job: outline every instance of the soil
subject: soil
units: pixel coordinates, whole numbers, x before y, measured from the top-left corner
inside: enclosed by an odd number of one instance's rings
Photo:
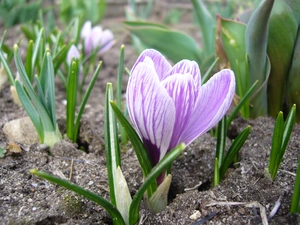
[[[174,163],[172,170],[173,178],[169,195],[169,203],[166,209],[161,213],[153,215],[142,203],[140,224],[155,225],[178,224],[262,224],[263,217],[268,217],[269,224],[299,224],[299,216],[291,215],[289,211],[297,166],[297,159],[300,153],[300,124],[295,125],[292,136],[276,179],[272,181],[266,177],[264,172],[268,162],[275,119],[266,117],[262,117],[254,120],[247,120],[240,118],[235,119],[231,125],[228,135],[227,146],[247,125],[251,125],[251,132],[239,155],[238,163],[229,170],[225,179],[216,187],[211,187],[216,143],[216,139],[209,134],[205,134],[194,141]],[[137,54],[130,44],[130,39],[127,32],[117,25],[121,19],[114,19],[103,22],[117,34],[117,42],[113,48],[102,57],[104,65],[91,95],[82,120],[80,131],[80,146],[86,148],[88,153],[79,150],[79,146],[70,142],[66,138],[61,142],[56,144],[52,150],[42,148],[39,144],[27,145],[15,143],[21,147],[21,153],[7,152],[4,158],[0,158],[0,223],[12,225],[17,224],[112,224],[111,218],[100,206],[65,189],[38,178],[29,173],[29,169],[35,168],[72,181],[72,182],[109,199],[106,165],[104,148],[103,107],[106,82],[116,83],[116,78],[120,45],[125,43],[125,67],[131,68],[137,58]],[[8,148],[9,141],[4,134],[2,128],[8,121],[26,116],[24,110],[13,102],[7,81],[0,93],[0,146]],[[136,156],[130,145],[126,145],[122,154],[122,169],[132,195],[137,191],[142,182],[142,174]],[[62,86],[58,79],[56,83],[57,115],[62,134],[65,129],[65,107],[63,103],[65,96]],[[280,207],[273,217],[269,217],[274,206],[279,199]],[[124,76],[124,93],[126,88],[127,77]],[[9,30],[8,35],[14,36],[14,30]]]

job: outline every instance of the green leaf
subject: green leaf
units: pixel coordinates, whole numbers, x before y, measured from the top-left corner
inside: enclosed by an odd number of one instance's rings
[[[35,169],[30,169],[30,173],[46,180],[53,183],[66,188],[76,193],[81,195],[86,198],[100,205],[111,215],[112,219],[114,225],[126,225],[120,213],[115,206],[100,196],[93,192],[87,190],[81,187],[67,181],[51,175],[47,173],[43,172],[41,172]]]
[[[40,140],[43,144],[44,136],[43,127],[41,121],[39,113],[38,113],[28,96],[25,92],[23,88],[21,86],[18,80],[17,79],[15,85],[18,95],[18,96],[23,106],[31,120],[36,130]]]
[[[298,30],[299,30],[300,18],[299,13],[300,9],[300,5],[298,0],[276,0],[274,4],[269,23],[269,32],[267,52],[270,59],[272,71],[271,72],[268,83],[268,111],[269,115],[276,117],[279,111],[282,110],[282,106],[285,96],[284,92],[287,86],[286,83],[290,67],[292,63],[294,48],[296,43]]]
[[[132,203],[130,209],[129,219],[130,225],[134,225],[138,222],[139,218],[139,216],[140,204],[144,194],[149,188],[150,185],[155,182],[157,177],[170,166],[175,159],[181,154],[185,147],[185,143],[181,143],[166,154],[151,171],[145,179],[144,182],[135,195],[132,200]]]
[[[116,189],[115,185],[116,179],[116,170],[118,166],[121,166],[120,155],[120,150],[118,137],[117,124],[114,112],[110,104],[110,101],[113,101],[113,95],[112,84],[108,82],[106,89],[105,113],[105,145],[106,157],[108,177],[109,179],[110,198],[113,205],[117,206],[116,197],[116,192],[115,194]]]
[[[220,35],[226,55],[230,64],[231,69],[234,71],[236,78],[236,83],[241,85],[237,85],[236,93],[241,96],[244,96],[244,92],[250,88],[247,85],[249,77],[245,76],[247,73],[246,68],[247,60],[246,56],[245,39],[246,25],[242,23],[222,18],[219,16],[216,18],[219,20],[218,23],[221,27],[219,28],[221,31]]]
[[[276,176],[279,165],[276,164],[278,163],[277,159],[280,154],[281,154],[281,150],[283,138],[284,128],[284,124],[283,113],[281,112],[279,112],[278,117],[277,117],[274,129],[272,141],[272,145],[270,155],[269,165],[268,168],[271,175],[271,178],[274,180]],[[282,162],[280,160],[279,164]]]
[[[300,158],[299,156],[298,163],[298,167],[296,175],[296,179],[295,181],[294,188],[293,192],[291,205],[290,212],[293,213],[300,213]]]
[[[34,77],[32,65],[33,64],[32,59],[33,61],[33,54],[34,44],[32,40],[30,40],[28,44],[28,47],[26,56],[25,69],[30,81],[32,82]]]
[[[214,165],[214,170],[213,183],[213,187],[216,187],[220,182],[220,172],[219,163],[219,159],[217,158],[215,158]]]
[[[250,132],[251,128],[250,126],[247,126],[237,137],[233,142],[225,156],[221,166],[220,167],[220,179],[223,179],[226,172],[228,168],[233,161],[236,155],[237,155],[241,148],[244,144]]]
[[[300,104],[300,53],[300,29],[298,29],[297,39],[295,44],[293,56],[292,61],[289,72],[287,83],[286,93],[287,101],[287,107],[290,108],[295,104],[299,106]],[[300,111],[299,109],[296,113],[296,122],[300,122]]]
[[[77,98],[77,93],[78,73],[79,69],[76,60],[72,59],[71,65],[69,68],[68,79],[67,94],[66,117],[66,121],[67,137],[74,142],[76,142],[77,138],[78,137],[74,135],[75,117]]]
[[[153,48],[159,51],[175,63],[183,59],[195,60],[198,64],[201,64],[201,55],[198,47],[196,43],[192,38],[188,36],[183,33],[171,30],[162,25],[158,24],[143,22],[135,22],[125,21],[124,24],[126,29],[128,29],[132,34],[137,36],[148,48]]]
[[[192,0],[193,7],[194,9],[198,24],[200,28],[201,32],[201,36],[203,40],[203,45],[204,53],[206,56],[211,54],[214,53],[215,49],[215,31],[216,21],[205,5],[202,0]]]
[[[216,159],[217,157],[219,161],[218,164],[220,166],[222,165],[224,156],[225,148],[227,133],[226,119],[226,115],[225,115],[218,124],[217,134],[217,138],[216,155]]]
[[[91,92],[97,79],[102,65],[102,61],[101,60],[95,71],[87,89],[84,96],[79,108],[78,114],[76,120],[74,132],[74,136],[76,140],[77,139],[80,123],[81,118],[87,102],[89,98]]]
[[[246,32],[246,49],[249,60],[250,82],[250,86],[257,80],[260,87],[265,83],[266,79],[268,79],[267,68],[267,53],[266,55],[267,47],[268,35],[269,23],[269,19],[271,12],[273,6],[274,0],[264,0],[260,5],[253,13],[247,25]],[[267,95],[267,85],[264,85],[257,94],[253,97],[251,101],[253,108],[251,115],[253,117],[262,116],[266,115],[268,110]]]
[[[61,48],[57,54],[55,55],[53,59],[54,71],[56,73],[60,66],[65,60],[70,47],[73,43],[74,42],[70,42],[69,44],[65,46],[65,45],[62,47]]]
[[[4,56],[3,52],[2,51],[3,43],[6,35],[6,31],[5,31],[1,39],[0,46],[0,59],[5,69],[8,76],[8,77],[10,84],[10,85],[14,86],[15,84],[14,76],[13,75],[7,61]]]

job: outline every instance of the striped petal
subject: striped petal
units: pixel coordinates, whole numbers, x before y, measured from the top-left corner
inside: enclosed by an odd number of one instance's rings
[[[174,126],[175,116],[175,107],[172,99],[169,95],[167,91],[160,82],[157,74],[154,68],[147,63],[139,62],[131,72],[127,88],[127,104],[129,115],[134,126],[137,130],[147,149],[150,158],[153,165],[156,165],[159,160],[165,155],[168,149],[171,139]]]
[[[174,65],[174,66],[169,73],[170,75],[178,73],[181,74],[191,74],[194,80],[195,86],[199,88],[197,89],[200,89],[201,83],[201,75],[198,64],[194,61],[187,60],[183,60]]]
[[[153,67],[154,65],[155,70],[158,75],[160,81],[166,78],[169,74],[169,72],[171,69],[172,68],[170,64],[163,55],[159,52],[153,49],[145,49],[141,54],[134,65],[132,70],[134,70],[137,65],[141,62],[150,63],[152,62]]]
[[[195,109],[190,121],[185,130],[182,137],[181,141],[187,144],[191,143],[192,141],[200,135],[206,132],[216,125],[222,118],[226,113],[230,106],[235,92],[235,78],[233,72],[227,69],[221,71],[213,76],[208,82],[201,87],[200,95],[197,100]]]
[[[175,120],[175,124],[173,133],[169,148],[169,150],[173,148],[179,144],[180,137],[185,129],[185,127],[188,123],[190,118],[192,115],[195,105],[195,85],[193,77],[191,74],[175,74],[166,78],[162,83],[168,92],[173,101],[175,105],[176,116]]]

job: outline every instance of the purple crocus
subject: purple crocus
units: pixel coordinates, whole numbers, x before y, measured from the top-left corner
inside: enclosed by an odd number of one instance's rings
[[[87,55],[91,54],[93,50],[98,49],[99,49],[98,54],[99,55],[108,50],[112,47],[115,42],[113,33],[109,30],[108,29],[104,30],[102,30],[101,26],[96,26],[92,27],[92,25],[91,21],[86,21],[83,26],[81,32],[81,37],[84,41],[84,47],[85,55]]]
[[[127,89],[127,105],[130,118],[134,126],[145,146],[153,166],[155,166],[165,155],[170,150],[182,142],[188,145],[199,136],[214,127],[222,118],[226,113],[231,104],[235,91],[235,77],[232,71],[228,69],[223,70],[214,75],[207,83],[201,86],[201,77],[198,65],[195,61],[186,60],[182,60],[172,67],[164,57],[158,51],[151,49],[143,51],[132,68]],[[158,184],[163,180],[158,180]]]

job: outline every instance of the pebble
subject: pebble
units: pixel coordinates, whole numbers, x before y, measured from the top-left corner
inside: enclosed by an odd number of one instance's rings
[[[201,214],[199,210],[195,210],[194,212],[193,210],[193,213],[189,218],[193,220],[196,220],[200,218],[201,216]]]

